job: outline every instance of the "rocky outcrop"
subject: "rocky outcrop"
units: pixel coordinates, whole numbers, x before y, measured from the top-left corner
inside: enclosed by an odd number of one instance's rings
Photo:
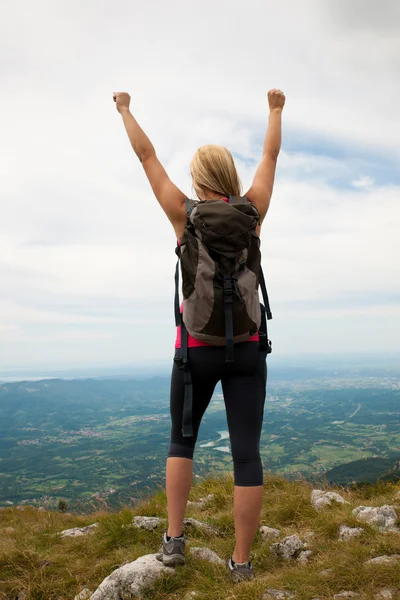
[[[333,568],[329,568],[327,569],[321,570],[319,573],[320,576],[325,579],[328,579],[333,576],[334,572]]]
[[[349,504],[342,496],[335,492],[325,492],[321,490],[314,489],[311,494],[311,504],[316,510],[320,510],[327,506],[331,505],[335,502],[342,504]]]
[[[287,537],[281,542],[276,543],[270,546],[270,551],[276,556],[284,560],[288,560],[292,559],[297,558],[302,550],[305,550],[306,547],[304,543],[297,535],[293,535]]]
[[[126,600],[137,597],[140,597],[143,590],[153,585],[161,575],[174,573],[174,569],[170,567],[165,566],[156,559],[156,554],[149,554],[140,557],[136,560],[126,564],[112,572],[109,576],[105,578],[95,592],[91,595],[90,600]]]
[[[185,518],[183,522],[183,525],[187,527],[191,527],[204,530],[210,533],[218,533],[218,530],[213,526],[209,524],[202,522],[199,521],[193,518]]]
[[[87,535],[93,533],[98,526],[98,523],[97,523],[84,527],[79,528],[79,527],[69,529],[62,531],[58,534],[62,537],[77,537]]]
[[[313,554],[314,553],[310,550],[305,550],[300,552],[297,558],[297,561],[303,564],[304,564],[308,563]]]
[[[275,538],[279,537],[281,533],[280,530],[266,526],[262,526],[259,530],[263,538],[263,539],[267,541],[268,539]]]
[[[150,531],[163,526],[165,524],[165,520],[158,517],[139,516],[135,516],[131,525],[132,526],[140,529],[144,529]]]
[[[291,600],[295,598],[295,594],[289,591],[270,588],[268,588],[262,596],[262,600]]]
[[[201,508],[214,498],[215,495],[211,493],[212,494],[209,494],[205,497],[199,499],[199,501],[189,501],[187,502],[187,506],[192,507]]]
[[[190,547],[189,552],[194,556],[202,560],[206,560],[215,564],[224,565],[225,563],[215,552],[208,548],[202,547]]]
[[[383,565],[396,565],[400,563],[400,555],[396,554],[392,554],[394,555],[385,555],[374,558],[367,560],[365,564],[368,566]]]
[[[358,520],[369,524],[375,527],[380,531],[384,532],[393,531],[400,531],[396,526],[397,520],[397,514],[395,508],[390,505],[384,505],[380,507],[374,507],[360,506],[354,509],[352,513]]]
[[[395,588],[384,588],[378,591],[374,596],[375,600],[393,600],[397,599],[399,595],[399,591]]]
[[[341,525],[339,531],[339,540],[345,542],[350,541],[359,537],[363,534],[364,530],[363,528],[351,528],[345,525]]]
[[[88,588],[84,588],[79,594],[75,596],[74,600],[89,600],[92,595],[92,593]]]
[[[343,591],[339,593],[334,595],[333,598],[335,600],[341,600],[350,599],[355,598],[353,599],[360,598],[360,594],[352,591]]]

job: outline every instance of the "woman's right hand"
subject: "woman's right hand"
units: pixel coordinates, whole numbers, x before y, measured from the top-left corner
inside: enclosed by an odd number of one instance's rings
[[[120,113],[125,110],[125,111],[129,111],[129,107],[131,98],[129,94],[125,92],[114,92],[113,95],[113,99],[116,104],[116,108]]]
[[[268,99],[270,111],[275,110],[273,109],[278,109],[282,110],[284,106],[285,102],[285,98],[286,99],[284,94],[281,90],[277,89],[273,89],[268,92]]]

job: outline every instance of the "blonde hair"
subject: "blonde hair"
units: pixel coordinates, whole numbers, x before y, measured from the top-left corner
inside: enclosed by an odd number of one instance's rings
[[[190,167],[193,183],[194,190],[199,198],[206,192],[210,192],[223,196],[240,196],[242,189],[241,184],[232,155],[225,147],[216,145],[205,145],[198,149],[193,158]]]

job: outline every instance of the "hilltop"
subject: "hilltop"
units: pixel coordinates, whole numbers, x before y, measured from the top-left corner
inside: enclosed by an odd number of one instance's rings
[[[258,532],[253,549],[253,563],[258,577],[253,581],[236,585],[229,580],[223,563],[200,559],[193,547],[208,548],[224,561],[230,554],[234,543],[232,502],[233,482],[231,477],[209,478],[193,487],[186,515],[213,527],[186,525],[187,549],[187,563],[185,567],[169,570],[140,596],[147,600],[180,600],[194,598],[201,600],[260,600],[264,598],[311,600],[315,598],[330,599],[344,591],[361,595],[346,597],[373,598],[387,600],[394,598],[400,589],[400,535],[397,530],[400,524],[400,488],[397,483],[383,482],[358,489],[323,488],[339,493],[348,504],[335,502],[318,510],[311,503],[312,486],[304,481],[291,481],[269,475],[265,480],[265,491],[260,525],[278,530],[274,532],[268,529]],[[126,572],[132,567],[128,563],[158,551],[163,524],[149,530],[131,526],[135,516],[166,518],[166,494],[161,491],[133,507],[128,506],[117,512],[105,511],[82,515],[42,510],[30,506],[0,509],[0,597],[9,600],[72,600],[81,592],[79,600],[89,597],[110,573],[123,565]],[[361,522],[352,511],[359,506],[381,507],[387,504],[395,517],[391,528],[382,532],[372,523]],[[61,536],[60,532],[77,527],[81,527],[98,524],[79,536]],[[280,553],[293,542],[294,557],[284,561]],[[341,536],[349,541],[340,541],[340,529],[342,525],[363,530],[353,533],[342,530]],[[97,595],[93,598],[132,598],[119,592],[113,596]],[[392,557],[388,559],[367,562],[382,555]],[[286,595],[280,595],[272,590],[285,591]],[[157,520],[147,525],[157,525]]]

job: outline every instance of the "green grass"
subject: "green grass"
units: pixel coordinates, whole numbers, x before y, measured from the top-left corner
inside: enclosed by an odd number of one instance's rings
[[[282,562],[273,556],[260,534],[256,534],[251,554],[258,577],[252,582],[235,585],[228,578],[224,567],[196,560],[188,553],[186,567],[176,569],[174,575],[160,579],[154,587],[145,592],[143,600],[182,600],[188,591],[197,590],[201,600],[259,600],[268,587],[290,590],[296,593],[297,600],[326,599],[343,590],[353,590],[372,600],[375,593],[383,587],[400,588],[400,567],[385,565],[368,569],[364,563],[373,556],[400,553],[400,535],[380,533],[367,525],[361,537],[349,543],[338,542],[339,525],[360,526],[351,514],[354,507],[364,504],[377,506],[392,502],[398,487],[389,483],[350,489],[333,489],[343,495],[350,505],[337,504],[318,513],[310,505],[311,486],[305,480],[291,481],[269,475],[265,481],[265,490],[260,524],[278,528],[283,536],[297,534],[301,537],[312,530],[315,534],[309,544],[314,553],[312,560],[306,565]],[[42,512],[30,507],[19,510],[15,507],[0,511],[0,599],[14,600],[20,591],[25,591],[27,600],[71,600],[84,587],[94,590],[112,570],[145,554],[157,552],[160,542],[160,531],[151,532],[128,527],[134,515],[167,517],[165,492],[161,491],[133,508],[125,508],[117,512],[105,511],[83,516],[46,511]],[[221,478],[208,478],[192,488],[190,500],[197,500],[211,493],[215,496],[202,507],[188,507],[187,515],[212,524],[218,528],[218,536],[198,530],[187,532],[187,540],[197,546],[208,546],[224,559],[231,554],[234,546],[233,498],[233,482],[230,476]],[[86,537],[61,539],[56,533],[68,528],[87,525],[98,521],[99,526],[95,533]],[[333,575],[326,580],[320,574],[320,570],[333,567]]]

